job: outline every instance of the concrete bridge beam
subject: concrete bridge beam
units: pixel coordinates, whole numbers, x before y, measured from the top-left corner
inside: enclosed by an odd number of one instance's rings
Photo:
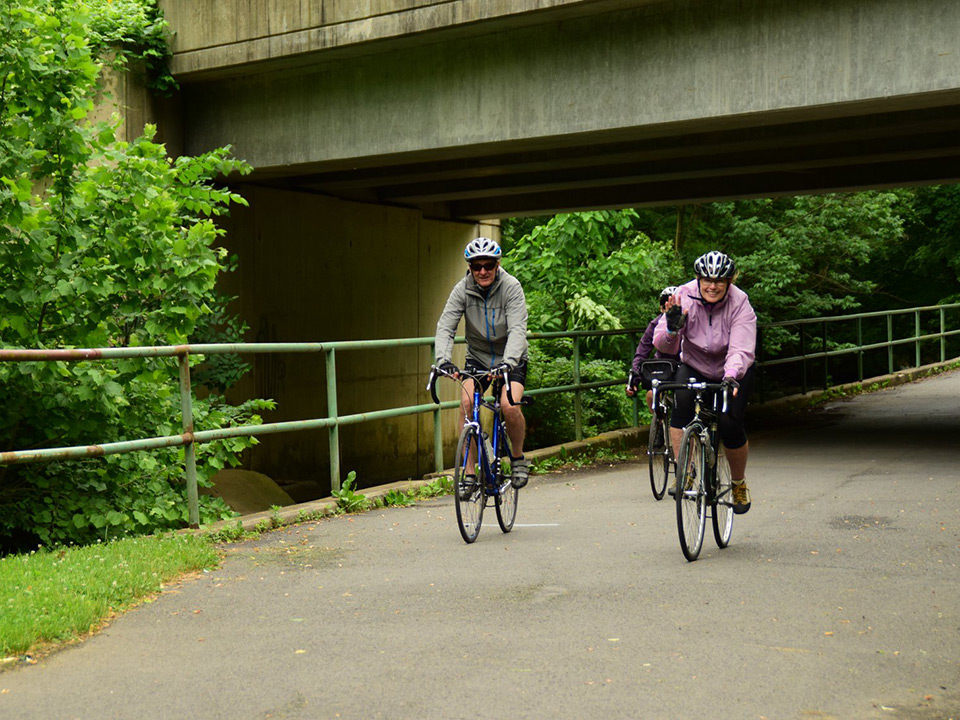
[[[463,0],[442,5],[426,2],[392,3],[409,9],[272,35],[271,53],[252,50],[266,38],[240,39],[221,47],[180,50],[174,66],[186,68],[206,52],[207,67],[183,72],[185,150],[192,153],[229,143],[258,169],[252,181],[346,198],[416,207],[429,216],[468,219],[591,207],[636,205],[957,180],[960,102],[960,5],[950,0],[812,0],[663,0],[659,2],[489,2],[489,18],[477,15],[482,4]],[[288,43],[289,35],[347,32],[328,42]],[[184,1],[167,0],[165,7],[182,8]],[[217,69],[211,59],[218,53],[224,64]],[[506,14],[505,5],[526,11]],[[276,7],[305,7],[292,1]]]

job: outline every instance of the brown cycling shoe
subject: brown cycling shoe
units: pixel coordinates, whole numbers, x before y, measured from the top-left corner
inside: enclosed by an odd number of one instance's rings
[[[751,496],[745,480],[732,481],[732,488],[733,510],[735,514],[744,514],[749,511],[751,504]]]

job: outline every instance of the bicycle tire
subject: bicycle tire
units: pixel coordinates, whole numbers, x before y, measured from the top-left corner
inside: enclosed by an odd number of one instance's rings
[[[648,442],[648,453],[649,475],[652,493],[655,499],[659,501],[663,498],[666,490],[669,473],[670,461],[669,455],[670,451],[668,440],[669,427],[666,416],[656,415],[651,419]]]
[[[717,460],[715,489],[713,495],[711,507],[714,535],[718,547],[725,548],[730,544],[734,516],[732,500],[732,478],[728,461],[721,445]]]
[[[457,445],[454,484],[454,492],[457,520],[460,533],[464,541],[469,544],[476,540],[481,528],[485,499],[482,472],[482,465],[479,461],[479,451],[478,434],[475,428],[464,427]],[[467,498],[461,499],[461,483],[469,468],[477,477],[477,483]],[[478,460],[470,469],[467,465],[471,445]]]
[[[704,481],[706,468],[706,456],[700,433],[702,428],[694,423],[685,429],[679,452],[676,473],[677,486],[675,496],[677,511],[678,534],[682,551],[688,561],[695,561],[701,551],[705,531],[707,502]]]
[[[511,481],[512,471],[510,461],[512,450],[504,427],[501,426],[497,450],[499,473],[496,479],[498,486],[498,492],[496,496],[496,512],[499,525],[503,533],[509,533],[513,528],[516,516],[519,490],[513,486]]]

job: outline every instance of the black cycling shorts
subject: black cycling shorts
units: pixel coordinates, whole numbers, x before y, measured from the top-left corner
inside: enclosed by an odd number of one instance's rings
[[[725,447],[736,450],[746,444],[747,440],[744,424],[744,418],[748,402],[753,389],[755,378],[755,365],[751,365],[739,382],[740,386],[736,397],[729,397],[728,412],[720,414],[718,418],[718,432]],[[686,390],[676,390],[676,401],[671,420],[671,428],[683,429],[692,419],[694,414],[695,392]],[[678,382],[686,382],[690,378],[713,383],[720,382],[722,378],[711,378],[687,365],[681,364],[678,368],[674,380]],[[704,400],[708,403],[712,402],[713,391],[704,393]]]
[[[518,383],[522,386],[526,386],[527,362],[524,360],[519,363],[518,366],[510,371],[509,376],[511,383]],[[483,373],[488,372],[489,368],[471,359],[467,359],[464,368],[465,372],[471,375],[477,375]],[[490,384],[491,378],[481,377],[479,381],[482,389],[485,393]]]

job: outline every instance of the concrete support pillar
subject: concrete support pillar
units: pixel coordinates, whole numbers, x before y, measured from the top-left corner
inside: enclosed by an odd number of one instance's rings
[[[238,298],[236,308],[250,327],[247,340],[278,342],[350,340],[432,336],[446,297],[464,269],[462,249],[477,234],[500,235],[497,224],[480,225],[424,219],[418,211],[343,201],[316,195],[243,185],[239,190],[249,200],[249,208],[236,207],[225,221],[225,246],[239,257],[238,271],[223,279],[222,290]],[[339,415],[429,402],[424,386],[431,359],[429,349],[402,348],[394,350],[337,352]],[[340,432],[342,473],[357,470],[360,485],[376,480],[418,477],[433,469],[433,436],[431,415],[346,426]],[[326,409],[326,383],[323,359],[312,355],[262,355],[253,360],[255,370],[234,390],[237,397],[260,397],[276,399],[280,407],[265,420],[276,421],[323,417]],[[270,435],[249,454],[248,468],[272,476],[280,485],[317,483],[326,490],[329,457],[325,431]],[[456,442],[456,413],[444,412],[444,443]],[[453,388],[443,388],[444,398],[453,399]]]

